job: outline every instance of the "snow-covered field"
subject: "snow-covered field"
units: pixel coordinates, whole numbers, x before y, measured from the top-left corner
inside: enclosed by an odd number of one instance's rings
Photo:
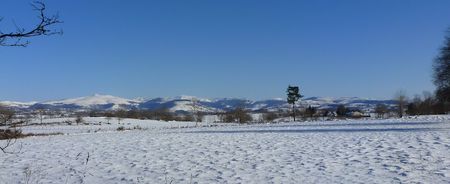
[[[102,117],[96,118],[87,117],[83,118],[83,122],[78,125],[75,122],[75,118],[62,118],[44,119],[42,125],[39,120],[34,120],[29,124],[33,124],[30,126],[19,127],[25,133],[51,133],[74,134],[86,133],[105,132],[116,131],[118,127],[123,127],[127,129],[141,129],[157,131],[162,129],[179,128],[193,127],[197,124],[194,122],[167,122],[151,120],[125,119],[119,121],[114,118],[108,120]],[[202,126],[211,126],[211,123],[203,123]],[[222,124],[214,124],[217,125],[224,125]],[[68,123],[65,122],[70,122],[70,126]]]
[[[18,154],[0,154],[0,183],[77,183],[239,183],[450,183],[450,116],[424,116],[411,118],[382,120],[350,120],[330,122],[309,122],[245,125],[236,125],[212,124],[199,128],[194,127],[195,123],[165,122],[134,120],[123,120],[120,126],[114,119],[108,125],[103,118],[85,119],[90,125],[36,125],[22,128],[26,132],[61,132],[65,135],[38,137],[30,137],[20,140],[11,151],[22,148]],[[134,127],[139,125],[143,130],[115,131],[118,126]],[[96,126],[94,122],[104,122]]]

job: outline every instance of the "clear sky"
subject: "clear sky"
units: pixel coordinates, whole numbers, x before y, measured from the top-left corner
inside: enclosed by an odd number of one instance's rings
[[[26,48],[0,47],[0,100],[30,101],[55,99],[91,95],[95,93],[109,94],[128,98],[143,97],[167,97],[185,94],[203,97],[242,97],[252,99],[284,97],[286,87],[290,84],[299,85],[305,96],[330,96],[334,97],[351,96],[384,99],[391,98],[397,90],[404,89],[409,95],[420,94],[425,90],[433,91],[431,66],[438,49],[442,44],[445,30],[450,24],[450,1],[446,0],[349,0],[273,1],[257,0],[163,0],[159,1],[135,0],[46,0],[50,13],[59,12],[64,23],[56,28],[64,29],[64,35],[31,39],[31,45]],[[0,14],[4,19],[0,24],[0,28],[4,32],[13,26],[13,20],[17,25],[26,27],[38,21],[27,0],[2,0]]]

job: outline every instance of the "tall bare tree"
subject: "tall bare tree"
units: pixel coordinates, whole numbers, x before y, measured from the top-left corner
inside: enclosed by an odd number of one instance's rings
[[[44,123],[43,122],[44,116],[46,113],[46,109],[42,108],[44,107],[40,107],[36,109],[34,113],[35,114],[37,115],[40,121],[40,124]]]
[[[395,102],[396,100],[397,106],[397,113],[400,118],[402,118],[405,112],[407,103],[407,99],[406,92],[403,90],[399,90],[401,91],[397,91],[394,97]]]
[[[17,46],[24,47],[28,46],[30,42],[26,39],[33,37],[44,36],[48,36],[58,34],[63,34],[62,30],[51,29],[54,25],[62,23],[60,19],[58,14],[56,14],[49,16],[46,13],[46,4],[42,1],[36,1],[31,4],[33,10],[38,12],[38,16],[39,22],[31,29],[27,29],[19,27],[15,24],[15,31],[10,31],[0,30],[0,46]],[[4,20],[0,17],[0,21]]]
[[[198,126],[201,121],[202,123],[203,116],[202,112],[200,110],[199,100],[195,98],[192,98],[191,101],[192,112],[194,121],[196,122],[196,126]]]
[[[386,113],[388,113],[389,109],[388,108],[385,104],[377,104],[375,108],[375,113],[376,113],[378,118],[384,118]]]
[[[450,111],[450,28],[449,28],[445,37],[445,41],[444,46],[441,47],[440,51],[433,64],[434,74],[433,79],[434,77],[434,83],[437,87],[436,92],[436,96],[439,101],[444,104],[444,111]]]

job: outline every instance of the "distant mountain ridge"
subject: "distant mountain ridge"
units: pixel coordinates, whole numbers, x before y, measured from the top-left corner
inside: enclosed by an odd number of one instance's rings
[[[192,112],[194,109],[193,103],[198,111],[207,112],[217,112],[230,110],[239,107],[245,108],[252,111],[267,110],[289,109],[291,105],[287,104],[284,99],[275,99],[252,101],[252,100],[237,98],[223,98],[213,99],[199,98],[191,96],[181,96],[170,98],[138,99],[134,100],[108,95],[102,95],[96,94],[92,96],[80,97],[53,101],[20,103],[22,102],[0,101],[1,105],[21,110],[29,110],[41,108],[48,109],[83,110],[113,110],[124,109],[128,110],[132,109],[151,110],[166,108],[173,112]],[[312,106],[321,109],[334,109],[341,104],[347,107],[360,109],[369,112],[373,110],[377,104],[385,104],[392,107],[396,102],[392,100],[377,100],[352,97],[342,97],[338,98],[326,97],[311,97],[302,99],[298,104],[299,107],[303,107]]]

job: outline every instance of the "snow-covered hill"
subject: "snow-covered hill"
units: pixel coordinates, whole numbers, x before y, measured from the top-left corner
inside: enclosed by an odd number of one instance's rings
[[[102,95],[96,94],[92,96],[91,96],[68,99],[63,100],[55,101],[44,102],[43,104],[55,105],[62,104],[72,104],[84,107],[88,107],[98,105],[112,104],[125,105],[132,105],[140,102],[136,101],[135,101],[123,98],[113,96],[109,95]]]
[[[74,98],[54,101],[24,103],[7,101],[1,102],[3,105],[18,109],[34,109],[38,108],[55,109],[78,110],[94,109],[99,110],[135,109],[151,110],[160,109],[168,109],[173,112],[191,112],[195,109],[204,112],[211,112],[224,111],[240,107],[255,111],[266,109],[269,110],[288,109],[291,107],[285,100],[280,98],[274,99],[254,101],[245,99],[235,98],[227,98],[209,99],[190,96],[182,96],[171,98],[159,98],[134,100],[108,95],[96,95],[91,96]],[[312,97],[302,99],[297,106],[304,107],[312,106],[321,109],[334,109],[339,105],[344,105],[349,108],[355,108],[367,111],[372,111],[377,104],[386,104],[392,107],[396,102],[392,100],[378,100],[353,97],[342,97],[338,98],[326,97]]]
[[[0,101],[0,105],[13,108],[28,108],[33,105],[37,103],[38,102],[21,102],[5,101]]]

